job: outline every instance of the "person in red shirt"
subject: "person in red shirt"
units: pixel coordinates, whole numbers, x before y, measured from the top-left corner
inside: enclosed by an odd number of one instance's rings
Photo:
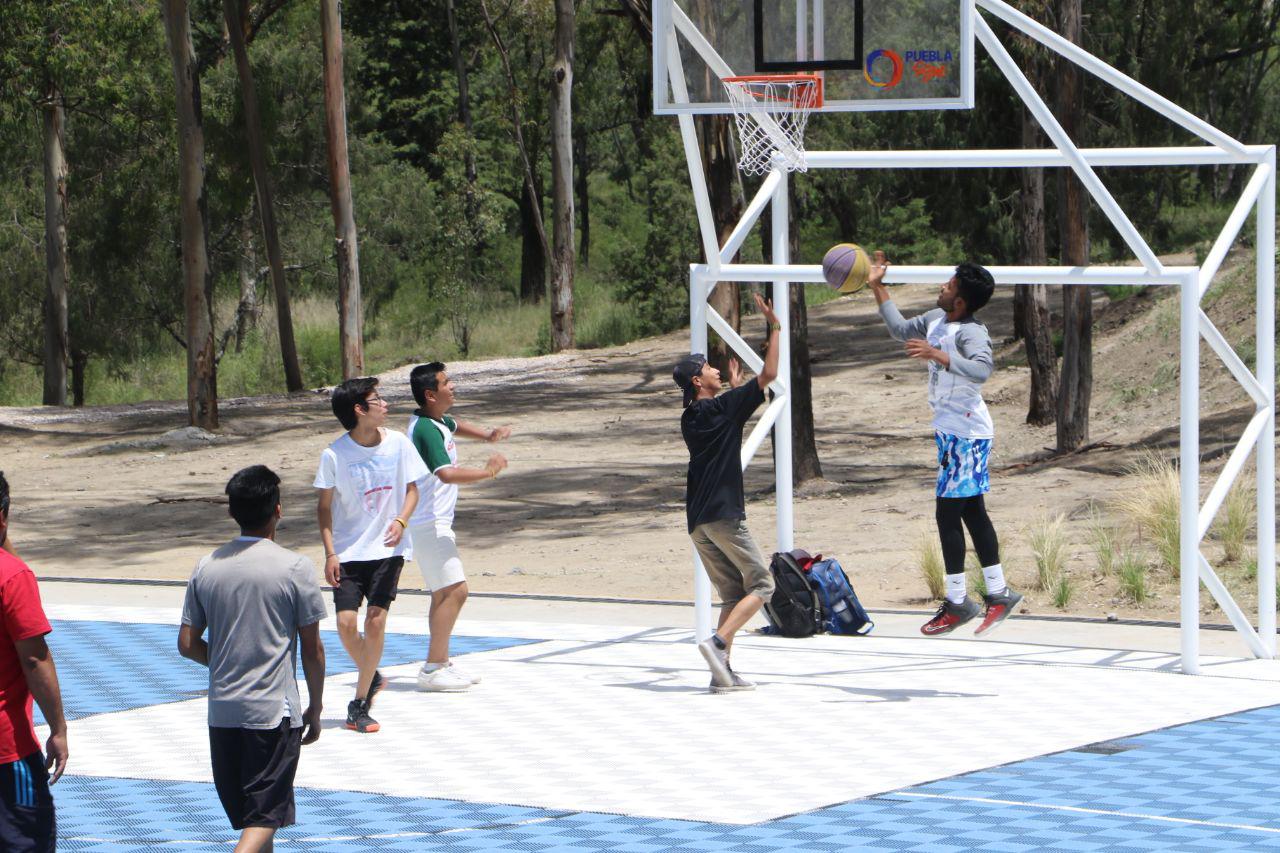
[[[41,605],[36,579],[31,569],[7,549],[0,551],[0,849],[9,853],[52,853],[57,845],[54,808],[50,787],[63,774],[68,756],[67,731],[54,661],[44,637],[52,630]],[[0,542],[7,543],[10,498],[8,482],[0,471]],[[33,697],[40,707],[51,732],[42,756],[32,716]]]

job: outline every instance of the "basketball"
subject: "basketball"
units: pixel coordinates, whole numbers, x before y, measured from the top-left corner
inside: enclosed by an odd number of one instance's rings
[[[823,274],[828,285],[842,294],[856,293],[864,287],[867,281],[870,269],[870,262],[866,251],[859,246],[851,243],[842,243],[831,248],[825,255],[822,262]]]

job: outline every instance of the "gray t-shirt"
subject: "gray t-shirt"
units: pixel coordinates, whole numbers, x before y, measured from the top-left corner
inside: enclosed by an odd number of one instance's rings
[[[208,725],[219,728],[274,729],[288,712],[293,727],[304,725],[296,675],[297,629],[319,622],[327,615],[313,562],[266,539],[239,537],[199,560],[188,585],[181,622],[201,634],[208,628],[209,664]]]

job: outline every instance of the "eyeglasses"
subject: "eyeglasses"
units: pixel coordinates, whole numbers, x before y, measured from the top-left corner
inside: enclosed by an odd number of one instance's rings
[[[380,403],[387,406],[387,401],[379,395],[375,394],[363,401],[362,406],[367,409],[372,403]]]

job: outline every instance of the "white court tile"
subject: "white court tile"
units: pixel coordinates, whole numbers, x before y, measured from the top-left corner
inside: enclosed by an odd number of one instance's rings
[[[471,622],[461,633],[533,638],[560,635],[537,644],[466,655],[466,666],[485,678],[471,693],[425,695],[414,690],[415,664],[387,669],[391,681],[373,709],[384,731],[361,736],[340,727],[355,675],[335,676],[326,685],[326,731],[318,743],[305,749],[297,781],[300,786],[728,823],[751,823],[1082,745],[1280,702],[1280,661],[1221,663],[1232,677],[1185,676],[1160,669],[1177,660],[1171,655],[960,640],[822,637],[799,641],[750,636],[738,641],[734,666],[761,685],[754,693],[709,695],[708,676],[687,631],[525,623]],[[74,725],[75,773],[208,782],[208,750],[203,699],[82,719]],[[813,763],[769,757],[781,738],[813,745]],[[833,774],[824,769],[841,749],[847,750],[849,773]]]

